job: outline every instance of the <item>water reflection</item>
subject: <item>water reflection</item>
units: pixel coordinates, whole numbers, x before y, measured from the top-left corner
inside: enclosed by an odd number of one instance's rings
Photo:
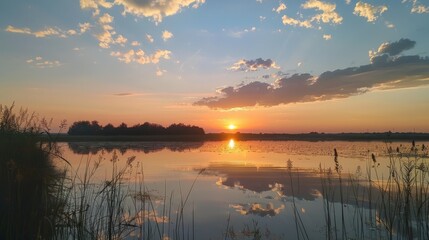
[[[233,150],[235,147],[235,143],[234,139],[230,139],[228,145],[229,149]]]
[[[205,143],[201,142],[69,142],[68,145],[71,150],[76,154],[90,154],[95,155],[105,151],[109,153],[115,150],[119,151],[121,154],[125,154],[128,151],[139,152],[143,152],[146,154],[154,152],[158,152],[166,149],[173,152],[178,152],[189,151],[197,149],[201,147]]]
[[[254,203],[250,204],[231,204],[230,207],[234,209],[242,215],[247,215],[251,214],[260,216],[261,217],[270,216],[272,217],[278,215],[284,208],[285,210],[285,205],[281,203],[280,207],[276,208],[275,208],[273,203],[267,203],[264,208],[263,204],[257,203]]]

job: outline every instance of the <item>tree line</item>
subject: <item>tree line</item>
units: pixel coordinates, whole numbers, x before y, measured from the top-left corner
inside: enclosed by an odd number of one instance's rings
[[[150,123],[146,122],[142,124],[137,124],[133,126],[129,127],[124,123],[122,123],[116,127],[111,124],[110,123],[104,126],[100,125],[98,121],[77,121],[72,124],[69,129],[68,132],[69,135],[204,135],[205,133],[204,129],[200,127],[192,125],[186,125],[181,123],[177,124],[172,124],[168,127],[164,127],[159,124]]]

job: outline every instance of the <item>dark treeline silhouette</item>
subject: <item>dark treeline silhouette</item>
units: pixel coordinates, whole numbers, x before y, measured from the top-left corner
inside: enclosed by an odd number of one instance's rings
[[[145,122],[144,124],[137,124],[131,127],[128,127],[127,124],[123,123],[116,127],[111,124],[110,123],[104,126],[100,125],[97,121],[77,121],[72,124],[68,131],[68,135],[204,135],[205,133],[203,128],[196,126],[186,125],[181,123],[177,124],[173,124],[165,128],[161,125],[152,123]]]

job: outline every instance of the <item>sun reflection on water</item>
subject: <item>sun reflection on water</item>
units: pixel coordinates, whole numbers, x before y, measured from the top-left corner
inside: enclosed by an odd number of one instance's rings
[[[231,149],[231,150],[235,148],[235,143],[234,139],[230,139],[228,145],[229,149]]]

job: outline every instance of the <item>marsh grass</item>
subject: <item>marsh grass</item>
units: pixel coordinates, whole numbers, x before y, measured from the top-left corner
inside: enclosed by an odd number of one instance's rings
[[[0,239],[138,239],[195,239],[194,208],[190,219],[185,218],[185,212],[189,210],[189,199],[196,180],[205,169],[200,170],[189,189],[184,192],[180,191],[180,202],[178,206],[173,206],[174,192],[168,194],[165,187],[162,203],[161,217],[156,205],[159,203],[150,192],[144,181],[143,168],[132,167],[136,157],[127,158],[125,164],[118,164],[121,160],[115,152],[108,160],[102,153],[97,158],[89,154],[82,158],[75,170],[68,161],[61,156],[61,152],[50,132],[51,121],[40,119],[35,114],[23,109],[15,112],[14,105],[9,107],[0,105]],[[95,178],[101,164],[111,163],[110,176],[103,181]],[[52,165],[54,160],[64,161],[64,169],[59,170]],[[61,131],[66,125],[63,121],[60,126]],[[47,141],[40,141],[42,133]],[[131,178],[138,179],[132,183],[127,180]]]
[[[365,175],[359,167],[355,174],[342,175],[340,160],[338,154],[334,149],[334,156],[335,170],[320,168],[322,187],[323,204],[325,219],[326,232],[325,239],[429,239],[429,204],[428,151],[425,145],[418,146],[413,142],[408,146],[400,146],[395,151],[387,145],[388,175],[380,174],[380,163],[374,154],[368,155]],[[340,182],[337,188],[333,187],[332,181]],[[343,192],[347,189],[352,192]]]

